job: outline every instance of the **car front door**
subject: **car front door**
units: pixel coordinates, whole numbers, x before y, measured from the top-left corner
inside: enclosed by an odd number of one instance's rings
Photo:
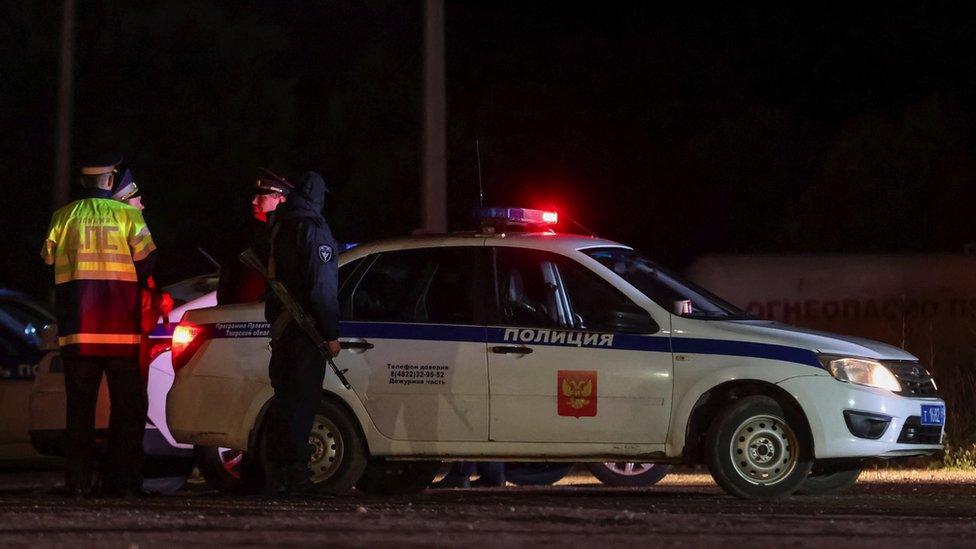
[[[671,399],[672,362],[669,337],[658,329],[649,314],[601,277],[569,257],[537,250],[501,247],[496,249],[496,286],[497,324],[488,328],[491,419],[490,439],[494,441],[525,442],[661,443],[665,442]]]
[[[469,246],[393,251],[364,258],[363,274],[345,283],[339,294],[343,320],[340,325],[340,341],[345,349],[337,360],[340,367],[349,369],[348,376],[360,395],[373,422],[382,434],[396,440],[438,441],[485,441],[488,433],[487,368],[484,312],[491,285],[489,251],[483,246]]]

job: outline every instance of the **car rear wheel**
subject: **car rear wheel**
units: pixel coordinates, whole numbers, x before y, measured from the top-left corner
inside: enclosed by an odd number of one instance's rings
[[[381,495],[409,495],[416,494],[426,489],[438,473],[441,463],[437,461],[389,461],[382,459],[374,459],[369,461],[362,475],[356,485],[357,489],[368,494]]]
[[[311,451],[308,467],[313,490],[320,493],[333,494],[341,494],[351,491],[364,472],[367,461],[365,443],[350,415],[340,405],[329,399],[323,399],[318,406],[308,441]],[[259,450],[263,467],[266,472],[271,465],[267,455],[267,445],[268,435],[266,425],[261,431]]]
[[[768,499],[788,496],[797,490],[808,477],[812,466],[809,449],[805,448],[798,434],[801,421],[786,412],[773,398],[756,394],[731,402],[714,420],[706,435],[705,454],[706,462],[716,483],[731,495],[748,499]]]
[[[671,467],[667,464],[624,462],[601,462],[599,463],[588,463],[587,467],[593,475],[605,485],[619,487],[638,487],[655,485],[669,473]]]
[[[826,466],[815,463],[813,469],[810,474],[797,491],[798,494],[807,495],[827,495],[838,494],[851,488],[857,481],[862,470],[863,464],[849,464],[842,466]]]

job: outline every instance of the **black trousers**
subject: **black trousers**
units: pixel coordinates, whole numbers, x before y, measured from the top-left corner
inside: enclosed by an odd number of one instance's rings
[[[68,487],[86,489],[91,486],[96,459],[94,448],[94,421],[99,388],[103,373],[107,378],[110,398],[109,451],[104,463],[98,463],[108,490],[133,491],[141,488],[141,470],[143,458],[143,439],[147,414],[147,392],[139,369],[138,358],[64,356],[63,360],[67,410],[66,419],[68,439],[66,481]]]
[[[293,323],[283,331],[283,335],[272,343],[272,355],[269,367],[269,375],[275,395],[268,413],[268,442],[267,455],[270,461],[281,468],[289,466],[300,467],[306,465],[311,456],[311,450],[308,441],[317,406],[321,399],[323,381],[325,373],[325,360],[309,338]]]

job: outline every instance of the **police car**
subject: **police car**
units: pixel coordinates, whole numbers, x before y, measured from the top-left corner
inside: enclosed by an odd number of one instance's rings
[[[556,212],[496,208],[487,210],[484,230],[475,233],[399,238],[360,246],[340,256],[341,355],[335,360],[352,385],[347,390],[328,371],[309,442],[313,449],[310,465],[313,479],[323,491],[411,492],[424,488],[437,471],[437,461],[464,460],[705,463],[722,489],[742,498],[771,498],[800,493],[832,493],[853,485],[865,459],[928,455],[941,449],[946,408],[931,377],[915,356],[883,343],[800,329],[754,318],[619,243],[594,237],[555,233]],[[257,479],[264,454],[264,416],[273,393],[268,380],[269,330],[259,303],[189,310],[173,335],[174,383],[168,397],[168,425],[175,439],[186,444],[221,446],[245,451]]]
[[[42,306],[24,294],[16,291],[0,288],[0,461],[11,460],[34,460],[41,457],[31,446],[29,434],[29,401],[36,371],[59,361],[54,316]]]

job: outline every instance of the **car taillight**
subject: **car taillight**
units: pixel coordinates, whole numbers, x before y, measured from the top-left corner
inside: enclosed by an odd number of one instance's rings
[[[156,358],[164,352],[170,349],[170,344],[166,343],[154,343],[150,349],[149,356],[150,363],[156,359]]]
[[[172,362],[174,373],[178,371],[187,364],[192,357],[202,344],[209,338],[208,334],[208,330],[204,327],[184,322],[181,322],[174,330],[171,342],[172,352]]]

